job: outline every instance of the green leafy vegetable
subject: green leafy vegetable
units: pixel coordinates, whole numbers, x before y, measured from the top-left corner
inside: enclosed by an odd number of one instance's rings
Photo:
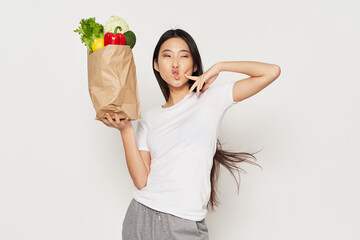
[[[84,19],[83,18],[80,22],[80,26],[78,29],[74,30],[74,32],[78,32],[81,36],[81,40],[87,47],[90,55],[93,52],[92,47],[93,40],[96,38],[103,38],[104,36],[104,26],[101,24],[95,22],[95,17],[92,18]]]

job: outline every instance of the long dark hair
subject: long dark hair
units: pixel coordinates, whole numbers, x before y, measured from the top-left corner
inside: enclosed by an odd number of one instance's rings
[[[217,146],[215,154],[213,158],[213,165],[211,171],[210,177],[211,185],[211,193],[209,201],[207,205],[207,209],[211,208],[213,210],[220,203],[217,199],[217,184],[219,176],[220,164],[224,166],[233,176],[237,184],[239,193],[240,179],[239,170],[246,173],[247,172],[235,165],[240,162],[245,162],[262,167],[249,159],[251,158],[257,160],[253,154],[244,152],[231,152],[223,150],[219,139],[217,139]],[[160,74],[154,67],[154,61],[158,62],[158,57],[161,45],[167,40],[171,38],[182,38],[186,42],[189,47],[193,60],[193,69],[196,65],[197,69],[192,75],[195,76],[200,76],[203,72],[203,68],[201,58],[196,44],[192,36],[185,31],[181,29],[170,29],[163,34],[160,38],[155,48],[152,61],[153,71],[163,94],[167,102],[168,101],[170,94],[169,88],[166,82],[162,78]],[[239,182],[236,181],[237,180],[234,174],[234,171],[237,171],[239,176]],[[189,90],[195,81],[190,79],[189,80]],[[196,88],[192,91],[196,92]]]

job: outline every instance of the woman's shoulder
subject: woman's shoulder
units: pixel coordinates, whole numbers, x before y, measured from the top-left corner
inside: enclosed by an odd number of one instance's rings
[[[141,112],[141,116],[140,120],[141,119],[144,121],[148,121],[154,117],[154,113],[155,115],[158,109],[158,107],[153,107],[148,109],[147,109]]]
[[[232,92],[235,81],[230,81],[223,83],[219,83],[210,85],[208,89],[204,92],[204,97],[208,103],[219,108],[221,111],[225,111],[227,108],[235,103],[233,100]]]
[[[209,90],[210,92],[217,93],[223,93],[227,88],[228,90],[229,86],[233,85],[234,82],[232,81],[227,81],[229,82],[224,82],[213,84],[211,84],[207,90],[207,91]]]
[[[223,82],[221,83],[214,83],[210,85],[206,91],[202,93],[205,96],[203,97],[209,99],[212,101],[219,101],[219,97],[223,97],[226,93],[227,95],[227,91],[230,85],[232,85],[232,82],[227,82],[223,83]]]

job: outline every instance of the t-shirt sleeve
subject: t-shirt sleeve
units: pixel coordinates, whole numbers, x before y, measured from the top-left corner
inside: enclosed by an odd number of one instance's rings
[[[222,112],[226,110],[230,107],[239,102],[237,102],[233,100],[233,87],[236,81],[230,81],[232,82],[224,83],[211,87],[206,91],[209,91],[208,96],[210,102]]]
[[[137,125],[136,139],[137,141],[138,149],[141,150],[149,151],[150,152],[147,142],[147,135],[148,129],[145,121],[144,121],[142,117],[138,122]]]

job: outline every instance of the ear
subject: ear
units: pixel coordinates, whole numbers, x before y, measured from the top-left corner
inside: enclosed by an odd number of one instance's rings
[[[154,66],[155,70],[159,72],[159,68],[157,63],[155,59],[154,62]]]
[[[197,71],[197,66],[195,66],[193,72]]]

